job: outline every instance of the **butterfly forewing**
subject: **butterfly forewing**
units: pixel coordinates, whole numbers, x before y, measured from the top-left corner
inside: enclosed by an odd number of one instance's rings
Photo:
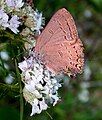
[[[37,57],[41,57],[40,58],[47,68],[53,71],[57,74],[61,72],[67,73],[67,70],[69,73],[69,70],[72,74],[76,74],[81,72],[83,67],[84,62],[83,47],[82,43],[78,37],[78,36],[75,24],[73,19],[69,12],[65,9],[63,8],[59,10],[58,10],[52,18],[38,39],[35,48],[35,52]]]
[[[43,31],[41,35],[39,37],[37,41],[36,49],[41,49],[43,46],[44,45],[51,40],[52,36],[54,39],[59,37],[62,36],[63,33],[63,37],[66,37],[66,39],[71,40],[74,42],[74,38],[73,40],[74,37],[75,39],[78,38],[76,27],[73,19],[69,12],[64,8],[63,8],[59,10],[55,13],[46,27]]]

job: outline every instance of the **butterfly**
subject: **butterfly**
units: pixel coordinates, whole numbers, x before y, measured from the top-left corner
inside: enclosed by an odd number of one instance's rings
[[[35,56],[42,61],[42,62],[46,67],[47,69],[56,74],[58,74],[62,73],[66,74],[70,76],[70,75],[74,75],[74,77],[77,73],[81,73],[83,69],[84,64],[84,60],[83,45],[78,35],[77,29],[73,18],[69,12],[64,8],[63,8],[59,10],[54,14],[49,22],[38,38],[34,49],[35,53]]]

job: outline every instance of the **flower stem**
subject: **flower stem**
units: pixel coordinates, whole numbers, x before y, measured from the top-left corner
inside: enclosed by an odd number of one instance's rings
[[[17,64],[17,60],[15,58],[15,61],[16,73],[19,84],[20,89],[19,93],[20,91],[20,120],[23,120],[23,99],[22,90],[21,79],[19,71]]]
[[[49,119],[53,120],[52,116],[46,111],[46,114],[51,118]]]

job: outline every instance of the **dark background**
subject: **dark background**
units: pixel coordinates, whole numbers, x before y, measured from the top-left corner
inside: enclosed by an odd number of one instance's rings
[[[78,29],[79,35],[84,45],[85,61],[85,65],[83,74],[77,76],[77,78],[73,80],[74,79],[65,79],[65,83],[61,89],[60,88],[59,93],[61,97],[61,101],[54,107],[51,107],[47,110],[48,114],[44,110],[40,115],[36,115],[32,117],[29,116],[31,112],[31,107],[28,103],[24,103],[24,120],[50,120],[52,116],[53,120],[102,120],[102,0],[34,0],[34,6],[36,10],[36,8],[41,12],[42,12],[47,24],[53,14],[60,8],[65,7],[73,16],[76,23]],[[7,46],[0,49],[0,51],[4,51],[7,50],[9,55],[9,60],[4,60],[0,57],[0,120],[19,120],[19,87],[15,85],[17,81],[15,77],[14,61],[12,59],[17,53],[17,45],[19,46],[23,45],[19,42],[15,42],[12,47],[13,51],[12,53],[11,47]],[[9,74],[12,74],[14,77],[13,85],[8,85],[5,81],[5,80]],[[8,64],[10,69],[6,69],[4,66],[4,63]],[[5,39],[4,43],[7,42]],[[50,115],[48,115],[49,112]]]

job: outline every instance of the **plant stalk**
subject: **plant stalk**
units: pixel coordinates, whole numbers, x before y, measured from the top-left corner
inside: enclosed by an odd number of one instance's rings
[[[20,120],[23,120],[23,101],[22,88],[21,79],[19,71],[17,64],[17,60],[15,58],[15,61],[16,73],[19,85],[20,89],[19,93],[20,91]]]

